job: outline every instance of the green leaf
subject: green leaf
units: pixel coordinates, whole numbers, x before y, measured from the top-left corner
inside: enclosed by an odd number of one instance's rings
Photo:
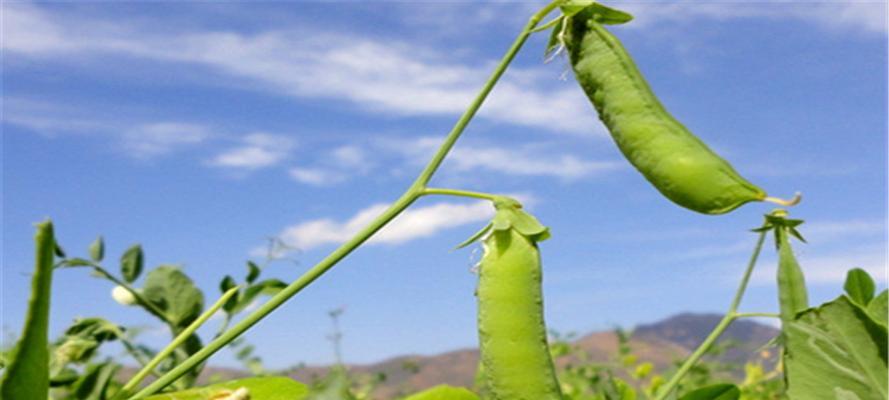
[[[456,249],[464,248],[475,242],[479,240],[491,231],[492,227],[492,223],[488,223],[488,224],[474,234],[469,238],[464,241],[457,246]]]
[[[561,34],[564,27],[565,17],[560,17],[556,25],[552,28],[548,42],[545,48],[544,55],[544,59],[548,60],[561,48],[563,44],[561,38]]]
[[[619,400],[637,400],[637,394],[634,388],[625,381],[621,379],[617,378],[612,378],[611,382],[614,387],[617,394]]]
[[[135,281],[139,276],[143,268],[144,260],[143,251],[139,243],[128,248],[121,258],[120,264],[122,276],[126,282],[131,283]]]
[[[66,258],[66,253],[62,246],[58,243],[56,241],[53,246],[53,251],[55,255],[56,256],[60,258]]]
[[[220,283],[220,289],[222,293],[226,293],[229,290],[238,285],[235,281],[230,275],[226,275]],[[240,295],[236,294],[229,299],[222,307],[225,312],[231,314],[237,305],[239,296]]]
[[[403,400],[480,400],[477,395],[465,388],[446,385],[439,385],[411,395]]]
[[[740,391],[737,386],[733,384],[724,383],[722,384],[716,384],[697,389],[682,396],[679,400],[736,400],[740,398]]]
[[[74,384],[73,392],[75,398],[79,400],[104,400],[110,397],[107,392],[114,376],[120,366],[109,361],[101,364],[95,364],[88,366],[86,371]]]
[[[535,217],[523,210],[522,205],[516,200],[504,197],[494,201],[496,212],[495,216],[491,224],[494,231],[504,231],[509,229],[513,229],[535,242],[539,242],[548,239],[550,235],[548,227],[541,224]]]
[[[852,301],[865,308],[873,298],[875,290],[875,284],[871,276],[865,271],[859,268],[855,268],[848,271],[846,280],[844,286],[844,290]]]
[[[261,269],[258,265],[251,261],[248,261],[247,264],[248,269],[248,273],[246,277],[246,283],[253,283],[260,275]]]
[[[239,296],[237,306],[232,311],[232,313],[238,313],[250,305],[258,296],[262,295],[271,296],[277,294],[281,289],[285,288],[287,284],[277,279],[268,279],[259,282],[246,288],[241,296]]]
[[[887,373],[887,328],[875,322],[860,307],[848,300],[844,295],[819,307],[806,310],[784,328],[786,351],[785,363],[788,386],[787,392],[789,399],[794,400],[849,398],[853,395],[862,400],[885,400],[887,396]]]
[[[44,400],[49,396],[49,364],[50,360],[48,334],[51,288],[55,249],[54,230],[50,220],[38,224],[35,237],[36,251],[35,269],[31,284],[31,295],[21,337],[0,382],[0,399]]]
[[[570,17],[582,11],[588,7],[592,6],[596,0],[565,0],[560,6],[561,11],[565,17]]]
[[[101,235],[95,241],[90,244],[89,249],[90,258],[97,263],[102,261],[104,257],[104,252],[105,250],[104,241]]]
[[[191,279],[175,266],[164,265],[157,268],[148,273],[142,293],[143,297],[163,311],[167,321],[177,327],[184,328],[199,316],[203,308],[203,294],[194,284]]]
[[[249,395],[249,400],[300,400],[305,398],[308,392],[307,386],[301,383],[286,377],[268,376],[266,377],[254,377],[235,380],[215,384],[204,387],[154,395],[144,400],[203,400],[216,398],[233,392],[243,387]]]
[[[885,327],[887,326],[887,314],[889,314],[889,305],[886,304],[889,302],[889,294],[885,289],[869,303],[866,310],[867,312],[874,321]]]
[[[599,23],[606,25],[614,25],[623,24],[629,22],[633,19],[632,15],[626,12],[602,5],[601,3],[594,3],[589,8],[592,12],[594,20]]]

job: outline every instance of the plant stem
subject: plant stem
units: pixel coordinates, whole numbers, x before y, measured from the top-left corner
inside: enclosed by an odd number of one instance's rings
[[[239,287],[233,287],[227,291],[209,308],[204,312],[178,335],[163,349],[159,352],[137,373],[123,386],[119,393],[125,394],[131,391],[142,382],[147,375],[151,374],[158,365],[177,348],[183,344],[189,337],[213,315],[233,296],[238,292]]]
[[[428,183],[501,76],[527,39],[534,27],[550,12],[556,8],[564,0],[554,0],[531,17],[523,30],[515,40],[477,96],[457,122],[436,153],[411,186],[386,210],[350,239],[341,245],[326,257],[243,319],[171,370],[133,396],[132,400],[143,398],[159,391],[202,362],[254,325],[319,277],[363,243],[407,208],[423,194]]]
[[[499,196],[493,194],[469,191],[453,189],[433,188],[427,188],[420,194],[425,195],[443,195],[463,197],[483,199],[493,201]]]
[[[780,314],[775,313],[759,312],[748,312],[744,313],[736,313],[736,317],[739,318],[759,317],[776,318],[780,318]]]
[[[737,309],[740,304],[759,255],[767,232],[764,231],[759,233],[758,239],[741,281],[727,313],[705,339],[685,361],[667,383],[662,386],[656,395],[655,400],[664,400],[678,384],[684,376],[710,348],[735,319],[741,316],[737,313]]]

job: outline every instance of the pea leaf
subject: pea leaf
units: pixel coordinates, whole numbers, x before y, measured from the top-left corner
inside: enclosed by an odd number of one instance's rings
[[[143,251],[140,244],[136,244],[127,249],[121,258],[120,264],[122,276],[126,282],[131,283],[135,281],[139,276],[143,268],[144,260]]]
[[[589,8],[593,14],[593,18],[598,22],[605,25],[614,25],[623,24],[629,22],[633,19],[632,15],[626,12],[609,7],[597,2],[591,5]]]
[[[863,309],[844,296],[840,297],[819,307],[809,309],[798,315],[796,319],[785,326],[783,332],[785,339],[787,392],[789,399],[856,398],[863,400],[886,400],[889,371],[887,367],[887,332],[886,327],[874,322]]]
[[[154,395],[145,400],[203,400],[213,398],[242,388],[246,389],[250,400],[299,400],[304,399],[308,392],[307,386],[301,383],[286,377],[273,376],[255,377],[234,380],[215,384],[203,387]]]
[[[682,396],[679,400],[736,400],[740,398],[740,390],[735,384],[722,383],[724,384],[716,384],[697,389]]]
[[[439,385],[411,395],[403,400],[478,400],[479,396],[465,388],[446,385]]]
[[[595,4],[595,0],[567,0],[560,5],[560,8],[564,16],[570,17]]]
[[[226,293],[229,290],[237,285],[234,279],[230,275],[226,275],[220,283],[220,289],[222,293]],[[234,310],[238,303],[239,294],[236,294],[223,304],[223,310],[227,313],[231,314],[233,310]]]
[[[142,293],[144,298],[156,305],[163,312],[167,321],[177,327],[185,327],[199,316],[203,307],[203,294],[194,284],[190,278],[177,267],[168,265],[163,265],[149,272],[146,278]]]
[[[310,394],[306,398],[306,400],[355,400],[349,389],[351,385],[347,374],[344,368],[340,367],[335,367],[330,372],[326,378],[316,387],[312,389]]]
[[[0,381],[0,398],[9,399],[47,399],[49,391],[49,371],[48,367],[50,360],[49,352],[48,333],[52,276],[55,248],[53,225],[49,220],[38,224],[35,237],[36,251],[35,269],[31,284],[31,295],[21,337],[17,345]]]
[[[777,279],[780,311],[782,322],[785,323],[792,321],[796,314],[808,308],[808,296],[804,276],[799,264],[794,255],[788,237],[787,229],[779,226],[775,229],[775,234],[778,245],[779,261],[777,271]]]
[[[875,290],[875,284],[871,276],[865,271],[859,268],[855,268],[848,271],[846,280],[844,285],[844,289],[846,293],[852,301],[865,308],[873,298]]]
[[[889,314],[889,305],[887,305],[887,301],[889,301],[889,294],[886,289],[868,303],[867,311],[873,320],[885,327],[887,326],[887,314]]]
[[[548,42],[545,48],[544,55],[544,60],[550,60],[559,50],[563,44],[560,35],[564,27],[565,17],[560,17],[556,25],[552,28]]]
[[[261,270],[259,266],[251,261],[247,262],[248,269],[248,273],[246,277],[246,281],[248,284],[253,282],[259,277]]]
[[[74,398],[79,400],[108,399],[107,391],[114,376],[120,366],[109,361],[101,364],[94,364],[89,366],[86,371],[74,384]]]
[[[102,236],[99,236],[89,247],[90,258],[96,262],[101,262],[104,257],[104,253],[105,249],[104,241]]]
[[[238,299],[237,306],[230,312],[237,313],[243,310],[251,304],[258,296],[263,295],[271,296],[277,294],[281,289],[285,288],[287,284],[277,279],[267,279],[254,284],[246,288]]]

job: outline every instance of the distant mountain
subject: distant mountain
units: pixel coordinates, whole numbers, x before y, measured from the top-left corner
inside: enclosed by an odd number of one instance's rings
[[[474,349],[463,349],[432,356],[407,355],[397,357],[373,364],[348,366],[350,373],[357,377],[368,377],[384,373],[387,379],[375,389],[374,399],[390,399],[425,388],[444,383],[457,386],[472,387],[478,362],[478,352]],[[628,344],[641,361],[651,362],[659,372],[665,370],[676,361],[685,358],[705,338],[721,319],[722,315],[684,313],[650,324],[638,326],[633,333]],[[747,320],[737,320],[729,327],[718,343],[727,344],[729,340],[733,347],[718,355],[715,359],[737,363],[755,359],[769,364],[775,361],[775,355],[759,351],[780,332],[775,328]],[[598,362],[613,361],[618,353],[618,336],[613,332],[594,332],[576,339],[573,343],[588,354],[591,361]],[[312,382],[326,375],[328,366],[307,366],[284,372],[301,382]],[[216,374],[229,378],[244,376],[243,372],[223,369],[207,368],[204,377]]]

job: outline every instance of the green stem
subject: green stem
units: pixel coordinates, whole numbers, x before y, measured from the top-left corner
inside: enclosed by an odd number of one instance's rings
[[[780,318],[780,314],[776,313],[758,312],[748,312],[744,313],[736,313],[736,317],[739,318],[759,317],[776,318]]]
[[[498,197],[503,197],[497,195],[486,193],[477,192],[453,189],[435,188],[425,188],[421,194],[424,195],[443,195],[463,197],[474,198],[494,201]]]
[[[681,380],[689,371],[711,347],[730,325],[730,324],[741,315],[737,313],[737,309],[741,302],[764,242],[767,231],[761,231],[759,235],[754,249],[738,288],[731,303],[728,311],[713,330],[685,361],[667,383],[662,386],[655,397],[655,400],[663,400],[671,393]]]
[[[234,287],[225,292],[211,307],[204,312],[194,321],[177,335],[166,347],[156,354],[154,358],[150,361],[126,383],[119,393],[124,394],[128,393],[141,383],[144,378],[151,374],[157,366],[177,348],[187,341],[195,331],[207,321],[213,315],[233,296],[238,292],[239,287]]]
[[[362,244],[424,194],[427,185],[466,127],[526,40],[537,23],[558,6],[564,0],[555,0],[533,15],[509,49],[477,96],[457,122],[436,153],[407,191],[379,216],[313,267],[236,324],[154,382],[137,393],[131,400],[143,398],[159,391],[202,362],[254,325],[319,277]]]

